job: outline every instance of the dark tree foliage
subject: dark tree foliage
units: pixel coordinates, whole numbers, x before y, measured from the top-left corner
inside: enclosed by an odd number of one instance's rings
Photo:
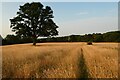
[[[103,36],[101,33],[95,33],[97,34],[93,34],[93,41],[96,42],[103,42],[104,41]]]
[[[2,41],[2,45],[8,45],[15,44],[28,43],[32,43],[32,39],[29,37],[24,37],[20,38],[22,37],[15,35],[10,35],[10,34],[6,36]]]
[[[12,19],[10,19],[12,31],[13,31],[18,35],[22,37],[29,37],[33,39],[33,45],[36,45],[36,41],[38,37],[42,36],[43,37],[54,36],[58,35],[58,31],[57,30],[58,26],[55,24],[52,18],[54,18],[53,15],[53,10],[48,6],[44,7],[40,2],[34,2],[30,3],[27,3],[22,6],[20,6],[18,13],[17,11],[17,16]]]
[[[14,35],[7,35],[3,40],[2,45],[6,45],[11,44],[19,43],[19,41],[20,39]]]
[[[68,37],[68,40],[71,42],[76,42],[80,41],[80,35],[70,35],[72,36]]]
[[[1,35],[0,36],[0,47],[2,45],[2,41],[3,39]]]
[[[51,37],[47,38],[37,39],[37,42],[87,42],[89,44],[90,43],[91,44],[93,42],[120,42],[120,31],[111,31],[113,32],[102,33],[104,34],[98,33],[89,34],[83,35],[72,35],[68,36],[56,37]],[[15,44],[26,43],[31,43],[32,41],[32,39],[28,37],[22,37],[22,38],[19,36],[11,35],[7,35],[5,39],[3,39],[2,44],[3,45]]]
[[[120,42],[120,31],[111,31],[113,32],[108,32],[103,34],[103,38],[105,42]]]
[[[81,35],[73,35],[60,37],[48,38],[38,40],[41,42],[120,42],[120,31],[111,31],[113,32],[102,33],[104,34],[98,33],[89,34]]]
[[[3,39],[1,35],[0,34],[0,39]]]

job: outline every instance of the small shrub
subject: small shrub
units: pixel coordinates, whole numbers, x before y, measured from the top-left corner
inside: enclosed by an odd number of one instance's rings
[[[87,45],[93,45],[92,42],[87,42]]]

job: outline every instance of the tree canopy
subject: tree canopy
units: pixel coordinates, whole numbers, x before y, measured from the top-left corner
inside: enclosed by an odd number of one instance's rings
[[[54,22],[52,18],[54,18],[53,13],[53,9],[52,11],[51,7],[47,6],[45,7],[39,2],[34,2],[30,3],[26,3],[22,6],[20,6],[18,13],[17,11],[17,16],[13,17],[13,19],[10,19],[12,31],[14,31],[18,36],[23,37],[29,37],[33,39],[33,45],[36,45],[36,39],[41,36],[42,37],[54,36],[58,35],[57,27],[58,29],[58,27]]]

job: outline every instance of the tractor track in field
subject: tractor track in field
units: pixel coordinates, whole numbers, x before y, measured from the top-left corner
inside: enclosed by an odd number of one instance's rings
[[[80,76],[78,77],[83,78],[89,78],[90,75],[89,74],[87,66],[85,60],[83,52],[83,51],[82,47],[80,51],[81,52],[79,60],[79,64]]]

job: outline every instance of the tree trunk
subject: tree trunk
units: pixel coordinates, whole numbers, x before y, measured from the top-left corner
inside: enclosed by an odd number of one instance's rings
[[[33,40],[33,45],[36,46],[36,42],[34,41]]]
[[[33,45],[36,46],[36,44],[37,38],[35,37],[33,37]]]

